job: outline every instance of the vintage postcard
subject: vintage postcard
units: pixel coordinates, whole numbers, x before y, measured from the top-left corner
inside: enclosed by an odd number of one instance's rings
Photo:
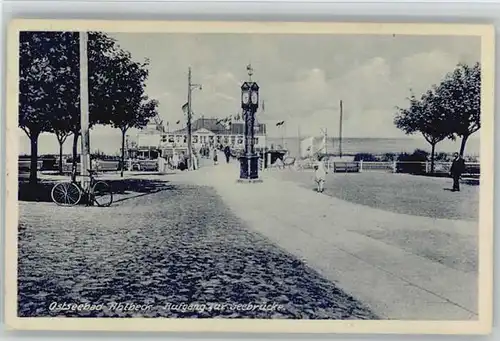
[[[6,322],[11,329],[63,330],[374,333],[486,334],[492,326],[494,29],[486,25],[239,22],[155,22],[16,20],[10,24],[8,48],[7,141]]]

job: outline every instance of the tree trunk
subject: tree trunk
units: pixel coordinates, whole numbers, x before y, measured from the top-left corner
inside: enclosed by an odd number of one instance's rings
[[[122,141],[121,158],[121,177],[125,176],[124,175],[124,163],[125,149],[124,151],[125,145],[125,139],[126,129],[122,129]]]
[[[59,171],[59,174],[63,174],[63,144],[65,143],[59,140],[58,139],[59,145],[59,163],[58,167]]]
[[[38,161],[38,144],[37,146],[38,138],[40,133],[34,132],[32,130],[30,138],[31,145],[30,166],[30,174],[29,183],[31,184],[35,184],[37,183]]]
[[[73,146],[72,151],[73,155],[72,170],[72,180],[74,181],[76,180],[77,166],[77,159],[78,153],[77,149],[79,134],[75,132],[73,132]]]
[[[436,143],[432,143],[434,144],[431,144],[431,168],[430,173],[433,174],[434,174],[434,170],[435,156],[435,149]]]
[[[463,135],[461,143],[460,152],[458,153],[462,156],[464,156],[464,154],[466,143],[468,139],[469,135]]]

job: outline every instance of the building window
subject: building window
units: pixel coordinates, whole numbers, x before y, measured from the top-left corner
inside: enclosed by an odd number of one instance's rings
[[[256,145],[260,142],[257,141],[259,141],[258,138],[254,138],[254,145]]]
[[[238,137],[238,142],[236,143],[240,144],[243,144],[243,139],[240,135],[240,137]]]
[[[213,136],[209,136],[209,141],[212,142],[214,141],[214,136],[212,135]]]
[[[228,136],[224,136],[224,143],[228,143]]]
[[[236,137],[235,136],[231,136],[231,144],[235,144]]]
[[[183,142],[186,143],[187,143],[187,137],[185,134],[183,137]]]
[[[195,135],[193,137],[193,143],[198,143],[198,137],[199,136]]]
[[[220,143],[221,141],[221,136],[219,136],[221,135],[217,136],[217,142]]]
[[[179,143],[180,141],[180,136],[176,136],[176,142]]]

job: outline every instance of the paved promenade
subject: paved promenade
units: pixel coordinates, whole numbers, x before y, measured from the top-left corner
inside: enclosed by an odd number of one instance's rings
[[[249,226],[281,247],[301,259],[318,272],[364,303],[381,318],[423,320],[464,320],[477,318],[477,269],[466,264],[477,257],[477,250],[464,252],[460,242],[477,246],[477,222],[438,219],[400,214],[356,204],[314,192],[295,183],[280,180],[270,173],[263,172],[263,184],[237,184],[238,166],[234,161],[230,164],[221,164],[215,167],[205,167],[196,172],[179,174],[176,179],[214,187],[234,213],[249,224]],[[452,250],[450,258],[445,251],[441,258],[409,247],[420,243],[431,248],[440,248],[446,244],[446,249]],[[415,237],[415,231],[419,231],[418,240],[409,240]]]

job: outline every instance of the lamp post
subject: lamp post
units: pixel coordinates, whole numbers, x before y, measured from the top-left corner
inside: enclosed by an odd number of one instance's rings
[[[202,84],[192,84],[191,75],[191,67],[189,67],[188,72],[188,90],[187,113],[187,134],[188,156],[188,161],[187,165],[189,170],[193,169],[192,168],[192,159],[193,155],[192,148],[192,125],[191,127],[192,119],[192,90],[195,88],[202,90]]]
[[[244,82],[241,87],[241,101],[245,123],[245,129],[244,133],[245,137],[245,153],[240,159],[240,175],[239,182],[262,182],[258,177],[258,162],[259,156],[256,155],[254,147],[255,141],[254,135],[255,131],[255,114],[258,108],[259,98],[259,87],[257,83],[252,80],[253,70],[250,64],[247,67],[249,77],[249,81]]]
[[[80,56],[80,97],[81,101],[80,106],[81,142],[81,168],[80,173],[82,177],[82,187],[87,188],[89,184],[88,181],[88,171],[91,167],[90,158],[89,124],[89,99],[88,76],[88,32],[80,32],[79,36]],[[92,201],[87,204],[92,205]]]

